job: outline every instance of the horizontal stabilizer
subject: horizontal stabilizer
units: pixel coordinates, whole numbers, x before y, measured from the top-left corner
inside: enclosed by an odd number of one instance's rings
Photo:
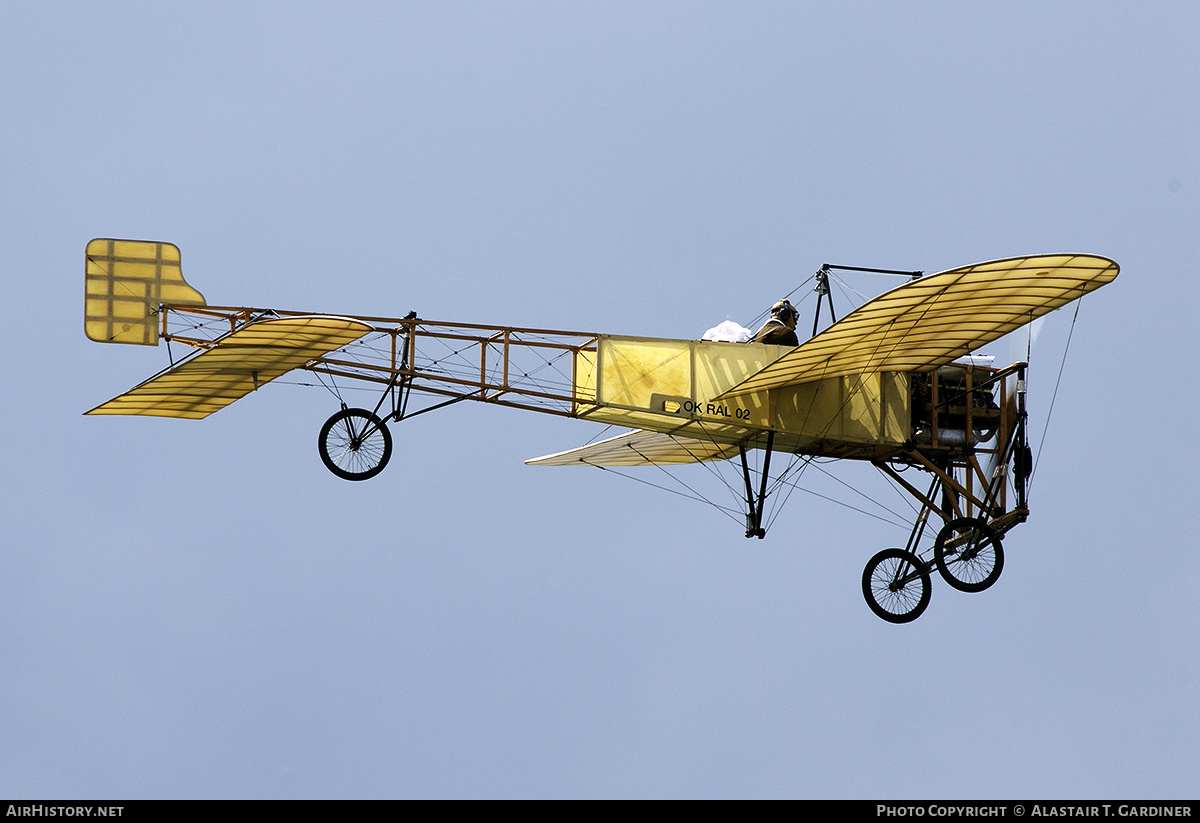
[[[656,432],[637,430],[579,448],[525,461],[527,465],[552,466],[584,465],[612,467],[621,466],[640,466],[693,463],[724,460],[737,455],[739,450],[736,445],[720,444]]]
[[[877,372],[928,371],[967,354],[1115,279],[1120,269],[1114,261],[1098,256],[1061,254],[1013,258],[987,262],[929,275],[901,286],[871,300],[787,354],[718,396],[717,400],[824,379]]]
[[[171,367],[121,395],[91,410],[86,414],[143,415],[195,419],[204,418],[239,399],[264,384],[358,339],[374,329],[370,324],[345,318],[321,315],[264,320],[251,323],[217,340],[214,347]]]

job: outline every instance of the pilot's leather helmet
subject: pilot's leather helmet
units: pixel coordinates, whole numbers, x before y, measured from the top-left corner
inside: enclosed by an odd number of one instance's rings
[[[798,319],[798,312],[788,300],[784,299],[773,304],[770,311],[772,316],[780,321],[785,323],[793,319]]]

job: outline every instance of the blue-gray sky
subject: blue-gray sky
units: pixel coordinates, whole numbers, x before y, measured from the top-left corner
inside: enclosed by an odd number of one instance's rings
[[[1195,797],[1200,730],[1196,600],[1194,346],[1200,206],[1200,10],[1190,2],[1039,3],[917,3],[6,3],[0,11],[0,264],[6,453],[0,478],[0,795],[39,797],[793,796],[802,797]],[[588,423],[465,404],[397,426],[393,464],[368,484],[337,481],[318,461],[315,434],[337,404],[323,391],[277,384],[202,422],[80,416],[166,364],[165,350],[91,344],[82,333],[83,246],[93,236],[167,240],[182,247],[184,274],[212,303],[432,318],[687,338],[728,317],[745,323],[826,262],[933,271],[997,257],[1062,250],[1102,254],[1122,264],[1120,279],[1083,301],[1034,483],[1031,522],[1008,535],[1004,576],[985,594],[963,595],[936,581],[929,611],[911,626],[889,626],[869,613],[858,587],[863,563],[904,531],[807,494],[795,494],[765,541],[749,541],[715,510],[592,470],[526,468],[522,459],[582,444],[598,432]],[[1030,403],[1043,426],[1074,309],[1053,314],[1033,351]],[[868,466],[841,466],[842,479],[873,484]]]

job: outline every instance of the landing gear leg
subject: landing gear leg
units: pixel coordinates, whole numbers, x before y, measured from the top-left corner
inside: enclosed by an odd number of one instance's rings
[[[747,526],[745,534],[747,538],[756,537],[760,539],[765,537],[765,529],[762,524],[767,482],[774,436],[774,432],[770,431],[767,435],[764,461],[760,479],[759,489],[756,496],[752,482],[744,445],[738,445],[746,488],[746,501],[747,509],[746,520]]]

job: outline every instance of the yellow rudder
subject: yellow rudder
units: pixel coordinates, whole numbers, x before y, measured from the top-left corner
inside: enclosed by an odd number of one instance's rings
[[[182,275],[180,249],[171,243],[97,238],[86,245],[85,282],[85,333],[92,340],[100,342],[148,345],[157,345],[159,337],[160,307],[163,303],[199,306],[207,305],[203,295],[186,283]]]

